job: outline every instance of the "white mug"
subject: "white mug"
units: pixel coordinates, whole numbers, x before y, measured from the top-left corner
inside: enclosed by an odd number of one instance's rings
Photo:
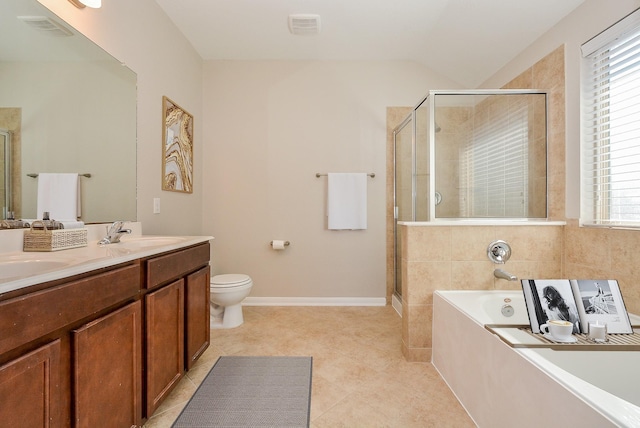
[[[563,341],[564,340],[570,340],[573,330],[573,324],[570,322],[562,320],[551,320],[546,323],[540,326],[540,331],[544,334],[550,334],[554,339]]]

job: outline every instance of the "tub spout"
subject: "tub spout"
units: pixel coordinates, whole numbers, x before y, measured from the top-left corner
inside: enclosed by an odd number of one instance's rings
[[[517,277],[507,272],[502,269],[495,269],[494,272],[494,276],[497,278],[501,279],[505,279],[509,281],[517,281]]]

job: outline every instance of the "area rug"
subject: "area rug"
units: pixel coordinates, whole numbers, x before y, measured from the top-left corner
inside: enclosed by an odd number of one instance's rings
[[[270,357],[222,356],[217,361],[196,392],[172,426],[176,428],[218,427],[308,427],[310,418],[311,379],[312,373],[312,357]]]

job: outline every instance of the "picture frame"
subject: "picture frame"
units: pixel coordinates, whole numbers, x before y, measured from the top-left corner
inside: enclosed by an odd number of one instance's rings
[[[607,279],[581,279],[575,280],[569,280],[575,293],[579,313],[585,327],[589,323],[598,323],[607,325],[607,333],[621,333],[626,334],[633,333],[633,329],[628,314],[617,280]]]
[[[163,146],[162,155],[162,190],[189,193],[193,193],[193,116],[168,97],[163,96],[162,107]]]
[[[541,325],[553,319],[560,319],[571,322],[574,326],[574,334],[579,333],[586,334],[590,323],[606,324],[608,333],[615,334],[629,334],[633,331],[617,280],[604,279],[522,279],[521,283],[532,332],[539,333]]]

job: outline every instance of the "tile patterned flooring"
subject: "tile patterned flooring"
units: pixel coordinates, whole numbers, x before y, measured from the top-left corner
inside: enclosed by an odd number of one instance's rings
[[[391,306],[381,307],[268,307],[246,306],[244,310],[245,323],[237,328],[225,330],[212,330],[210,347],[146,424],[145,428],[169,428],[220,355],[313,355],[312,399],[311,404],[311,428],[338,427],[476,427],[430,363],[407,363],[401,354],[401,335],[402,321]]]

